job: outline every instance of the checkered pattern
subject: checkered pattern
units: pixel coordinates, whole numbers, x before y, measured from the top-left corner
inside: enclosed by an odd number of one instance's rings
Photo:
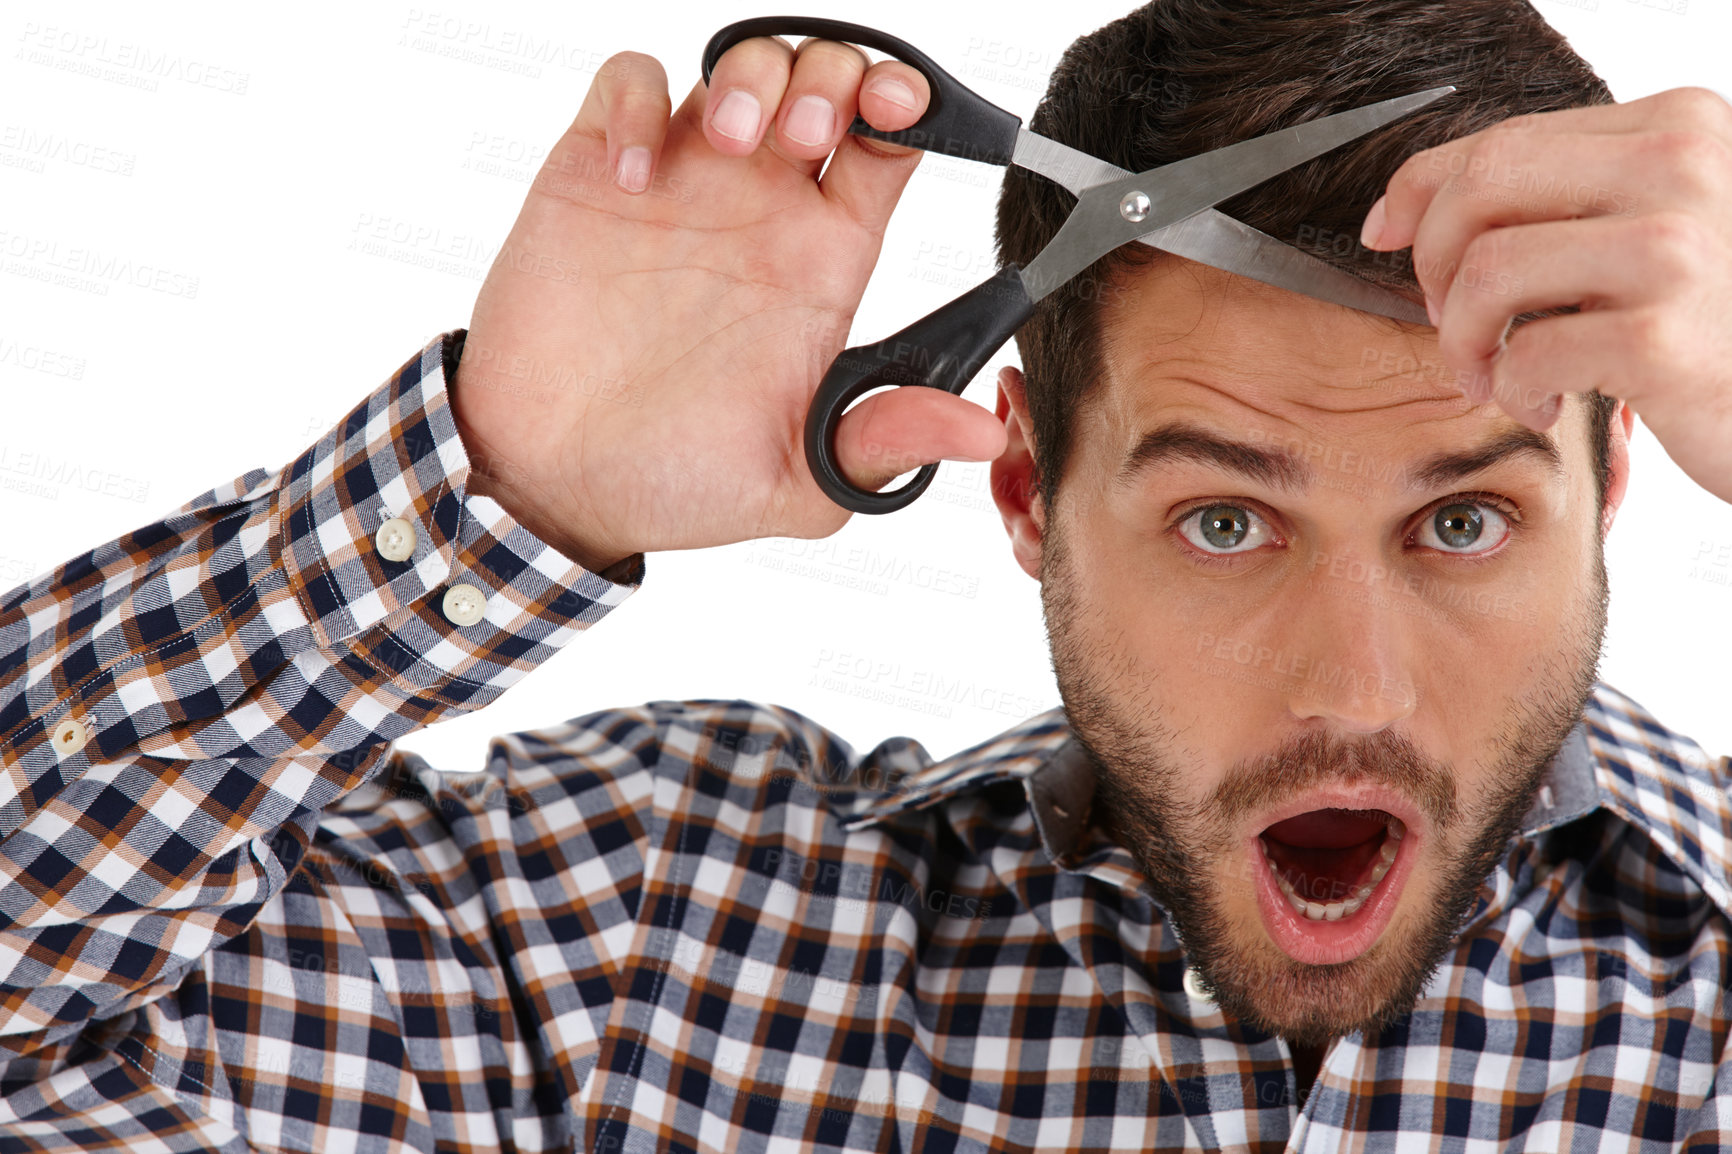
[[[391,744],[413,729],[484,705],[628,596],[644,575],[640,557],[603,577],[570,564],[465,485],[468,469],[443,385],[462,334],[447,335],[416,358],[286,469],[248,474],[0,599],[0,1150],[525,1151],[1367,1149],[1720,1149],[1732,1141],[1732,1065],[1728,1065],[1730,763],[1713,759],[1604,684],[1418,1010],[1382,1036],[1339,1040],[1301,1107],[1285,1047],[1186,993],[1183,953],[1128,855],[1077,818],[1091,786],[1059,709],[938,764],[904,738],[859,754],[811,719],[747,701],[650,702],[501,738],[475,773],[445,774]],[[461,580],[486,593],[485,620],[458,628],[440,612],[442,590]],[[372,533],[394,515],[418,526],[414,556],[382,561]],[[58,755],[49,736],[69,716],[92,733],[82,752]]]

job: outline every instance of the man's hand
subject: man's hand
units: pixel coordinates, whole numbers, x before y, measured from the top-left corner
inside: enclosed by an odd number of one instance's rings
[[[849,517],[818,490],[805,461],[802,424],[818,383],[844,340],[879,250],[886,221],[919,158],[916,152],[844,134],[858,110],[872,126],[892,131],[913,124],[926,109],[929,86],[916,70],[892,60],[871,66],[855,47],[813,40],[796,48],[762,37],[735,46],[671,116],[666,74],[654,58],[629,52],[610,59],[593,84],[575,121],[552,150],[480,292],[452,392],[477,491],[492,493],[525,525],[590,569],[601,569],[638,551],[703,547],[764,536],[820,537],[836,531]],[[1002,452],[1005,431],[988,410],[939,390],[911,387],[869,397],[845,417],[836,433],[840,464],[853,482],[874,489],[916,466],[945,458],[987,460]]]
[[[1366,218],[1364,244],[1375,249],[1413,248],[1413,263],[1439,330],[1440,352],[1473,402],[1495,400],[1513,417],[1535,429],[1550,427],[1561,410],[1561,393],[1594,391],[1626,400],[1685,473],[1721,499],[1732,503],[1732,106],[1708,89],[1679,88],[1632,102],[1523,116],[1408,158]],[[1531,321],[1505,340],[1508,322],[1522,312],[1580,304],[1581,312]]]

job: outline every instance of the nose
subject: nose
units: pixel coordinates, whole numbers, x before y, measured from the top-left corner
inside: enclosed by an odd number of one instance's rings
[[[1292,662],[1294,675],[1285,690],[1289,712],[1301,722],[1319,718],[1347,734],[1372,735],[1413,715],[1420,697],[1403,623],[1415,620],[1398,613],[1378,591],[1374,576],[1381,569],[1370,563],[1341,567],[1339,576],[1319,571],[1303,589],[1289,619],[1291,644],[1305,660]]]

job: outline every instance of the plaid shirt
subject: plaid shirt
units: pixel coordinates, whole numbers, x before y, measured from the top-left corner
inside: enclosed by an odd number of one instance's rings
[[[786,709],[740,701],[649,702],[501,738],[477,772],[446,774],[391,745],[403,733],[487,703],[622,601],[643,578],[641,555],[606,577],[577,568],[465,486],[468,466],[444,392],[461,333],[436,341],[285,469],[252,472],[0,599],[0,1150],[695,1150],[1388,1149],[1400,1137],[1429,1149],[1720,1149],[1732,1142],[1732,1065],[1728,1065],[1729,772],[1613,689],[1600,684],[1530,814],[1414,1014],[1381,1036],[1339,1039],[1301,1104],[1284,1042],[1225,1019],[1191,982],[1169,922],[1145,893],[1134,861],[1085,820],[1093,785],[1058,709],[937,764],[913,741],[890,738],[862,757],[815,722]],[[481,621],[459,627],[443,612],[445,590],[466,582],[486,599]],[[393,516],[417,526],[413,555],[386,561],[373,536]]]

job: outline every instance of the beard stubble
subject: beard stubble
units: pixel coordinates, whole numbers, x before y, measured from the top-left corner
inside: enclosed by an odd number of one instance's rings
[[[1552,759],[1577,723],[1594,684],[1606,622],[1608,589],[1602,549],[1595,549],[1594,578],[1572,611],[1559,649],[1545,656],[1536,675],[1500,718],[1495,745],[1503,752],[1481,795],[1464,803],[1452,768],[1429,758],[1404,735],[1389,729],[1357,740],[1314,729],[1266,754],[1236,763],[1201,802],[1189,802],[1174,737],[1158,707],[1158,688],[1135,655],[1089,637],[1087,619],[1100,613],[1082,605],[1057,517],[1050,517],[1044,534],[1040,587],[1054,670],[1072,732],[1096,771],[1095,812],[1106,833],[1130,852],[1144,872],[1149,893],[1167,913],[1186,954],[1225,1015],[1299,1046],[1318,1046],[1356,1030],[1372,1037],[1410,1013],[1444,957],[1448,955],[1485,879],[1509,850]],[[1246,816],[1326,783],[1378,782],[1411,798],[1431,821],[1440,858],[1429,871],[1430,893],[1411,893],[1382,937],[1357,958],[1331,966],[1297,962],[1268,940],[1260,925],[1236,927],[1221,901],[1222,885],[1236,876],[1249,884],[1253,867],[1235,835]],[[1101,637],[1123,636],[1102,621]]]

